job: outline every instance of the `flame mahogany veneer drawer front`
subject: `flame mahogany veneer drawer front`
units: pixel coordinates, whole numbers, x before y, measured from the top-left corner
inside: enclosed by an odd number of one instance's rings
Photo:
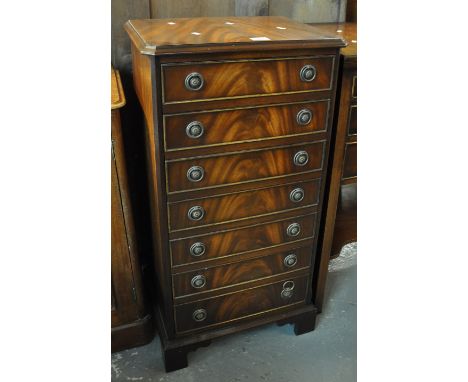
[[[323,166],[323,161],[325,146],[325,140],[305,145],[300,145],[269,149],[255,150],[209,157],[189,158],[180,160],[166,161],[167,175],[167,183],[168,193],[194,189],[201,189],[207,187],[226,185],[276,177],[280,177],[298,173],[321,170]]]
[[[198,62],[178,64],[162,64],[163,94],[163,103],[187,102],[214,99],[253,96],[283,93],[304,92],[320,90],[331,90],[334,61],[334,56],[318,56],[314,57],[302,57],[253,59],[219,62],[214,61],[202,63]]]
[[[173,150],[203,146],[218,145],[245,142],[254,140],[265,139],[322,132],[326,130],[329,106],[329,100],[263,107],[252,107],[234,110],[208,111],[206,112],[164,116],[164,134],[166,150]]]
[[[187,272],[173,275],[174,297],[178,297],[202,292],[263,278],[310,267],[313,252],[311,247],[304,247],[273,255],[270,255],[216,267],[200,269],[195,271]]]
[[[307,182],[300,182],[284,185],[240,192],[236,193],[172,203],[168,203],[169,219],[170,231],[190,228],[242,219],[257,217],[263,215],[277,213],[296,208],[317,205],[319,201],[320,179],[315,179]]]
[[[316,214],[314,214],[267,223],[248,226],[240,229],[235,229],[169,241],[172,257],[172,265],[174,266],[223,257],[235,256],[237,254],[278,245],[297,240],[313,237],[315,233]]]
[[[175,306],[176,328],[177,332],[182,332],[199,329],[208,326],[218,326],[233,320],[244,318],[277,309],[304,302],[308,286],[308,276],[286,279],[276,283],[252,288],[237,292],[194,302]]]

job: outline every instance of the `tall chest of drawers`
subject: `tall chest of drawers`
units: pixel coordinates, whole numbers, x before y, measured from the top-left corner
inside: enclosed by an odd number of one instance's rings
[[[187,352],[208,344],[214,338],[267,323],[293,323],[296,335],[314,330],[317,309],[312,299],[317,256],[317,235],[322,207],[334,102],[339,48],[345,44],[339,37],[324,35],[315,28],[280,17],[233,17],[184,19],[130,20],[125,27],[132,43],[134,85],[145,116],[147,165],[154,248],[155,288],[158,297],[157,318],[167,372],[187,366]]]

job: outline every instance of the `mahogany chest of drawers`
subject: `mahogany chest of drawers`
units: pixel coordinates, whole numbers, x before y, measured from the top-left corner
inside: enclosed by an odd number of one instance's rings
[[[154,248],[155,288],[158,297],[157,318],[167,372],[187,366],[187,352],[206,345],[214,338],[267,323],[294,323],[296,335],[313,330],[317,310],[312,299],[317,257],[317,237],[323,201],[340,46],[344,46],[343,39],[321,33],[315,28],[280,17],[231,17],[182,19],[130,20],[125,27],[132,43],[134,85],[145,116],[148,176]]]

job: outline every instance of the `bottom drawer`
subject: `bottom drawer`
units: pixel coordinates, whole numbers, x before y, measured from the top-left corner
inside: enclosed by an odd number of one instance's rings
[[[208,299],[176,306],[175,309],[176,329],[178,333],[182,332],[199,329],[206,327],[218,325],[274,309],[301,302],[305,300],[308,284],[308,276],[291,278],[272,284],[257,287]]]
[[[353,178],[357,176],[357,143],[347,143],[345,147],[345,155],[343,172],[342,179],[346,179]]]

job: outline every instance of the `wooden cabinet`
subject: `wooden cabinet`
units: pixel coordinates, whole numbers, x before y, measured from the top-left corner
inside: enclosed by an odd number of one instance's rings
[[[322,305],[329,258],[339,255],[341,248],[346,244],[357,240],[357,46],[356,23],[312,25],[325,33],[333,33],[343,36],[347,42],[347,47],[341,50],[340,59],[340,69],[338,79],[338,91],[340,95],[336,102],[336,117],[334,123],[332,145],[333,149],[329,161],[330,172],[327,181],[327,201],[325,218],[322,222],[321,231],[321,257],[320,272],[315,290],[316,294],[314,301],[320,310]]]
[[[111,257],[112,264],[111,279],[111,315],[112,337],[112,352],[140,345],[150,341],[153,336],[151,316],[146,310],[142,290],[142,284],[139,270],[138,253],[131,204],[129,195],[126,166],[119,109],[125,105],[125,99],[118,72],[112,69],[111,74],[112,105],[111,110],[111,137],[112,141],[111,152]]]
[[[294,323],[296,335],[313,330],[317,308],[312,302],[318,231],[323,204],[340,47],[344,46],[343,40],[282,17],[224,18],[132,20],[125,25],[132,44],[134,86],[146,119],[146,144],[154,252],[154,288],[159,298],[157,318],[166,370],[171,371],[187,366],[186,352],[206,345],[214,338],[267,323]]]

